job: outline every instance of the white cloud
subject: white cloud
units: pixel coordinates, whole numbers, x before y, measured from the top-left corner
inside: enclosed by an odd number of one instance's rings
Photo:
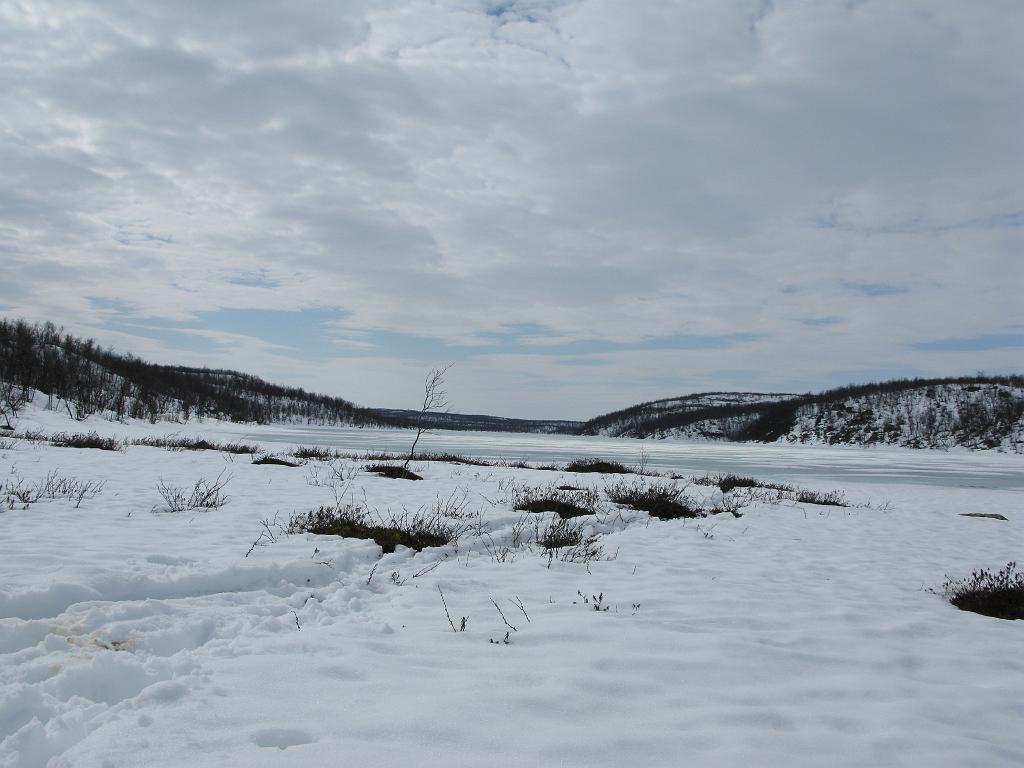
[[[543,326],[553,339],[635,344],[655,336],[757,334],[760,341],[714,350],[614,352],[584,371],[543,355],[505,353],[467,378],[487,389],[466,388],[467,409],[582,416],[644,397],[712,386],[723,371],[751,371],[749,388],[803,388],[829,383],[835,370],[948,372],[1001,367],[990,353],[939,355],[907,351],[911,342],[999,333],[1024,323],[1018,299],[1024,227],[1024,10],[1017,1],[779,2],[706,0],[683,3],[400,1],[386,3],[0,3],[0,301],[11,314],[54,320],[104,336],[104,316],[90,298],[117,299],[147,318],[175,323],[218,308],[338,307],[347,337],[363,344],[372,332],[426,335],[451,344],[480,344],[482,334],[525,322]],[[383,378],[415,366],[396,347],[306,370],[275,350],[250,343],[233,364],[376,404]],[[856,284],[886,284],[903,292],[886,296],[849,289]],[[350,370],[335,386],[316,370]],[[352,348],[324,349],[325,360]]]

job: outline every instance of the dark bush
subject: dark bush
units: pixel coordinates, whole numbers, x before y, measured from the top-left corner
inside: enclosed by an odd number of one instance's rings
[[[947,580],[944,586],[944,592],[950,603],[959,609],[997,618],[1012,620],[1024,619],[1024,573],[1017,571],[1015,562],[1010,562],[1000,571],[993,573],[983,569],[974,571],[970,577],[958,580]]]
[[[298,467],[300,464],[276,457],[270,456],[264,456],[252,461],[252,464],[257,465],[272,465],[290,467]]]
[[[567,547],[575,547],[584,543],[583,526],[582,522],[561,518],[552,520],[547,526],[538,531],[537,543],[546,550],[552,550]]]
[[[50,441],[52,445],[60,447],[81,448],[87,448],[112,451],[123,451],[124,445],[121,441],[111,437],[102,437],[96,431],[88,433],[78,433],[70,435],[63,433],[58,433],[51,436]]]
[[[794,490],[793,486],[768,481],[764,481],[751,477],[745,477],[731,474],[719,475],[714,482],[724,494],[736,488],[746,488],[753,487],[773,489],[778,491],[791,492]]]
[[[233,454],[255,454],[259,452],[260,448],[257,446],[240,443],[225,443],[216,445],[216,450]]]
[[[592,490],[580,490],[568,491],[551,488],[522,488],[515,491],[513,495],[513,506],[515,510],[535,513],[554,512],[564,519],[595,514],[599,500],[597,492]]]
[[[706,513],[701,506],[685,495],[682,489],[670,483],[654,483],[648,484],[638,481],[630,483],[622,481],[606,488],[606,494],[612,502],[647,512],[652,516],[662,520],[705,517]]]
[[[137,438],[131,441],[132,445],[162,448],[170,450],[211,450],[237,454],[256,454],[260,449],[256,446],[237,443],[220,444],[211,442],[203,438],[187,437],[171,436]]]
[[[415,457],[420,461],[426,461],[450,463],[463,465],[476,466],[493,466],[493,462],[478,458],[464,455],[448,453],[420,453]]]
[[[717,486],[723,493],[727,493],[737,488],[765,488],[783,492],[792,492],[796,489],[790,485],[727,473],[727,474],[712,475],[708,474],[700,477],[693,477],[691,481],[696,485],[707,486]],[[672,479],[681,479],[679,476]]]
[[[618,462],[610,461],[599,459],[587,459],[581,458],[569,462],[565,467],[565,471],[579,473],[629,474],[633,473],[634,470]]]
[[[291,454],[293,457],[304,460],[314,460],[329,461],[337,457],[336,453],[332,450],[328,448],[319,446],[298,446]]]
[[[384,553],[393,553],[399,544],[419,551],[429,547],[444,546],[457,540],[459,533],[458,529],[439,515],[427,515],[420,513],[400,517],[389,522],[371,519],[369,512],[364,508],[350,505],[333,507],[323,506],[316,510],[293,516],[287,527],[287,532],[292,534],[306,532],[321,535],[332,535],[346,538],[371,539],[381,547]]]
[[[822,492],[805,489],[802,489],[797,492],[795,500],[800,503],[804,503],[844,507],[848,506],[845,500],[843,493],[839,491],[826,492]]]
[[[394,464],[385,464],[379,463],[365,466],[366,471],[384,477],[392,479],[422,480],[423,477],[411,471],[400,465]]]

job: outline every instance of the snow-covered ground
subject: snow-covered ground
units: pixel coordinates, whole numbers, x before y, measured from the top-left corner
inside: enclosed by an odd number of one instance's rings
[[[733,515],[664,522],[602,501],[600,514],[587,520],[606,556],[585,564],[554,561],[526,548],[497,559],[522,514],[511,510],[509,484],[605,487],[614,477],[416,462],[422,483],[368,475],[355,460],[335,465],[350,479],[342,489],[312,483],[328,474],[322,461],[295,468],[250,464],[250,457],[130,446],[121,453],[17,441],[0,452],[0,481],[36,482],[50,474],[105,482],[99,495],[81,502],[45,499],[0,513],[0,766],[677,766],[1015,766],[1024,764],[1024,624],[959,612],[933,592],[946,578],[1024,558],[1024,463],[1019,456],[748,445],[722,456],[720,468],[844,493],[850,508],[758,500]],[[384,516],[442,504],[471,529],[455,547],[384,554],[370,541],[285,533],[272,523],[334,501],[338,492]],[[50,412],[30,411],[19,427],[134,435],[180,432],[222,442],[247,437],[283,453],[282,430],[222,424],[76,424]],[[217,476],[228,477],[226,505],[207,511],[162,513],[158,482],[186,487]],[[657,443],[649,463],[683,473],[716,471],[693,445],[671,456]],[[483,454],[522,456],[521,436],[492,436]],[[361,431],[358,447],[400,449],[400,435]],[[686,492],[718,501],[718,489],[691,485]],[[1008,521],[962,517],[961,512],[1001,513]],[[452,632],[438,587],[457,626],[466,617],[465,632]],[[566,452],[584,444],[561,438]]]

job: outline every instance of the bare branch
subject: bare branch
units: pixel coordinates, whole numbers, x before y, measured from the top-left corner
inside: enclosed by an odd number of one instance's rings
[[[513,631],[518,631],[518,629],[509,623],[499,605],[495,602],[493,598],[489,598],[493,605],[494,605],[506,626],[510,628]]]

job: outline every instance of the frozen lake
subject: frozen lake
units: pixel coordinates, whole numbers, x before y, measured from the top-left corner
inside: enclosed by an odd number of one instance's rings
[[[765,444],[702,443],[536,434],[438,431],[422,436],[417,451],[449,452],[490,459],[519,459],[540,463],[557,463],[580,457],[602,457],[635,466],[645,451],[649,469],[677,474],[736,473],[783,481],[920,484],[936,487],[972,487],[1005,490],[1024,489],[1024,456],[960,450],[950,452],[874,447],[844,447]],[[403,452],[409,449],[413,436],[410,431],[325,427],[291,427],[275,426],[256,429],[242,434],[241,438],[281,444],[314,444],[346,450]]]

